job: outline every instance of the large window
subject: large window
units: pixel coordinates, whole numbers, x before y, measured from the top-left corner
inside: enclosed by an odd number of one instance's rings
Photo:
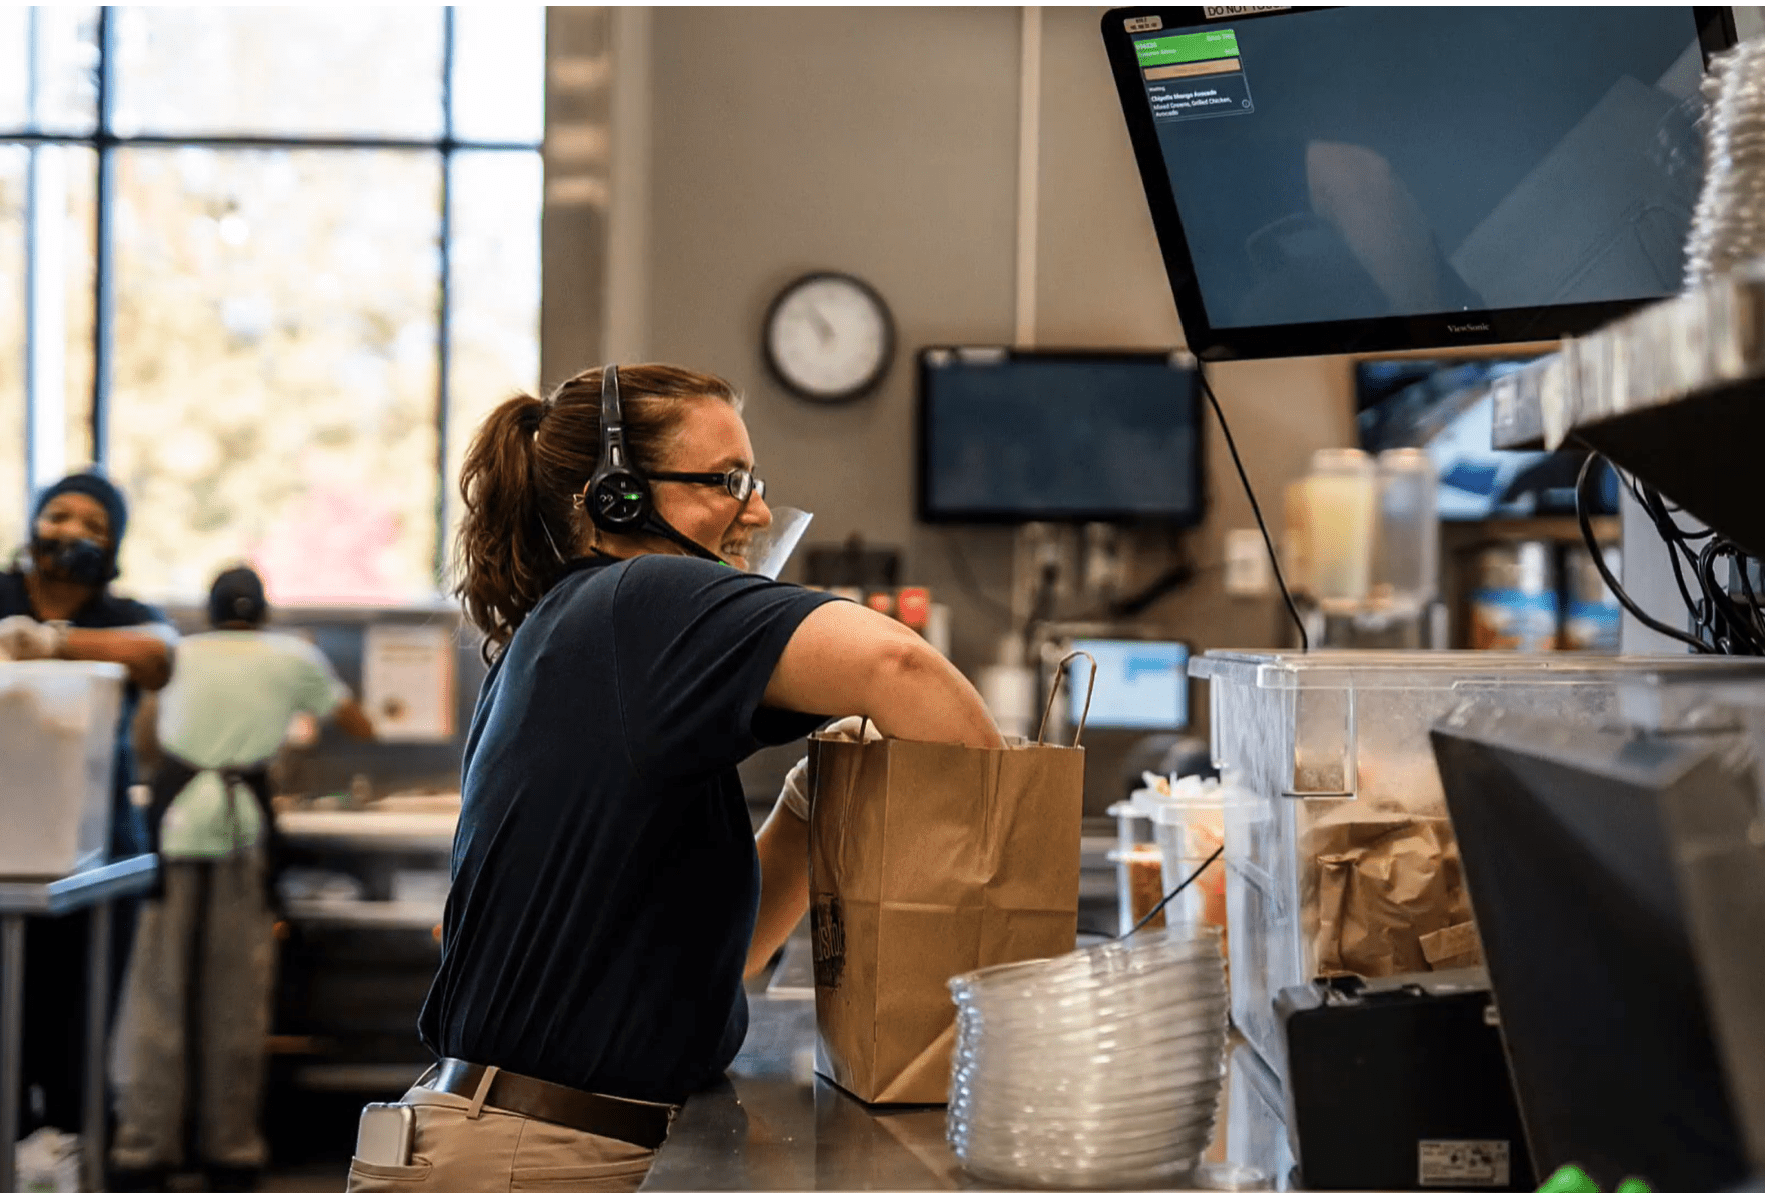
[[[30,492],[88,461],[101,464],[132,500],[121,585],[155,599],[195,599],[221,567],[245,559],[262,569],[274,600],[287,603],[388,603],[424,599],[437,590],[456,513],[456,470],[471,431],[494,402],[537,383],[544,9],[496,8],[0,8],[0,429],[0,550],[23,541]]]

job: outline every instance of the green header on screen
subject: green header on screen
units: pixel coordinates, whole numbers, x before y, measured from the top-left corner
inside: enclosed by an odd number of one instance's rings
[[[1235,30],[1225,29],[1140,40],[1134,44],[1141,68],[1239,56]]]

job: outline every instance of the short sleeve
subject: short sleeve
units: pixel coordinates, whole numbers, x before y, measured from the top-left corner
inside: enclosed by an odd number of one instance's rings
[[[613,646],[623,731],[633,766],[647,778],[685,777],[731,767],[761,748],[804,736],[824,719],[761,709],[761,700],[783,650],[806,615],[835,597],[755,576],[707,561],[668,556],[643,556],[625,566],[614,602]]]
[[[297,638],[291,640],[295,662],[294,695],[293,704],[296,709],[320,717],[328,716],[349,694],[347,688],[338,677],[325,655],[313,644]]]

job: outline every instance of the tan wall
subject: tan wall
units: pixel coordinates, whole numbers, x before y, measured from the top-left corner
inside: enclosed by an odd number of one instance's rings
[[[1004,343],[1013,335],[1020,12],[1016,9],[658,8],[651,13],[647,62],[646,276],[640,340],[627,348],[726,374],[744,387],[760,464],[779,501],[816,512],[811,541],[839,541],[852,532],[906,548],[907,579],[932,585],[955,609],[958,662],[968,666],[990,657],[998,629],[954,583],[948,542],[965,549],[986,589],[1004,596],[1011,536],[1004,530],[941,531],[915,525],[912,509],[914,352],[933,342]],[[1170,346],[1182,340],[1097,30],[1098,9],[1050,9],[1044,13],[1038,340],[1045,346]],[[849,271],[875,284],[893,309],[900,341],[893,369],[879,393],[848,407],[819,410],[789,397],[766,373],[759,348],[761,320],[770,297],[797,274],[820,267]],[[1278,519],[1281,489],[1316,447],[1351,442],[1349,370],[1339,359],[1222,365],[1214,375],[1258,491]],[[1216,570],[1157,608],[1160,621],[1201,646],[1270,644],[1278,628],[1274,601],[1227,599]],[[1191,545],[1203,565],[1219,560],[1224,529],[1252,523],[1217,429],[1208,440],[1211,514]],[[569,263],[547,252],[547,291],[566,283]]]

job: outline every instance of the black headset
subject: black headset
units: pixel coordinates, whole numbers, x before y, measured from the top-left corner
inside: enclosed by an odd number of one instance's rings
[[[588,512],[594,525],[605,532],[627,534],[645,529],[654,510],[649,483],[629,462],[625,441],[616,365],[608,364],[602,370],[600,461],[585,489]]]
[[[727,562],[675,529],[656,513],[648,480],[635,467],[626,448],[616,364],[606,364],[602,369],[600,460],[582,493],[592,524],[602,531],[617,534],[650,533],[665,537],[697,557],[720,563]]]

